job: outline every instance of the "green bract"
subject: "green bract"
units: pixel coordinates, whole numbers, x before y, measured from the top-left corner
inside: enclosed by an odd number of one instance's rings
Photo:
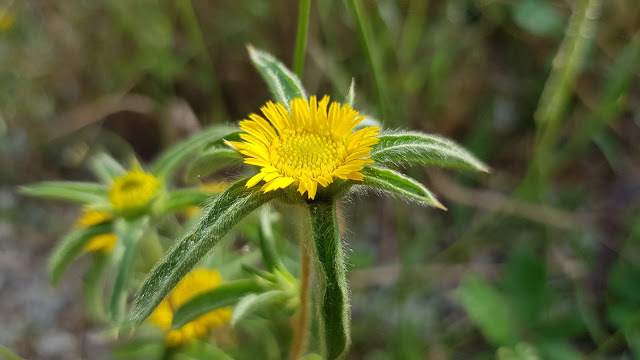
[[[313,249],[317,266],[316,275],[316,299],[319,329],[325,358],[342,358],[347,352],[350,336],[349,331],[350,315],[344,256],[336,218],[336,201],[353,186],[383,191],[429,206],[444,208],[431,192],[415,180],[386,166],[426,165],[467,170],[488,171],[488,167],[459,145],[442,137],[415,132],[400,132],[384,131],[379,136],[380,142],[373,147],[370,157],[375,163],[365,166],[361,173],[365,175],[364,181],[348,180],[337,180],[330,186],[319,190],[315,200],[307,200],[288,188],[263,193],[259,189],[245,187],[248,178],[238,181],[209,203],[201,219],[183,236],[154,268],[142,285],[131,311],[131,320],[134,325],[140,324],[149,315],[171,290],[198,262],[201,258],[215,247],[226,233],[243,218],[271,200],[280,200],[306,207],[308,225],[312,232]],[[274,99],[288,110],[291,100],[301,97],[307,99],[307,94],[298,78],[281,63],[268,53],[249,47],[250,58],[274,95]],[[253,270],[270,291],[261,295],[251,294],[239,301],[240,318],[249,309],[287,298],[288,288],[297,286],[285,270],[281,282],[272,275],[283,269],[274,249],[270,247],[270,233],[263,231],[261,237],[265,242],[261,245],[264,259],[269,273]],[[258,283],[250,282],[243,284],[237,282],[218,290],[214,290],[193,299],[177,311],[173,326],[178,327],[215,308],[228,305],[239,299],[242,294],[259,292]],[[227,135],[209,136],[209,146],[194,157],[188,176],[204,175],[228,164],[239,164],[240,157],[221,146],[220,137],[237,142],[238,132],[231,132]],[[160,168],[176,168],[177,162],[166,160]],[[355,97],[353,82],[346,102],[352,103]],[[181,203],[178,199],[167,203]]]

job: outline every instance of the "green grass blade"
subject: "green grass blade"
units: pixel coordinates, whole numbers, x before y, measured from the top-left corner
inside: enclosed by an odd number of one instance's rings
[[[21,357],[6,347],[2,345],[0,345],[0,359],[7,360],[23,360],[25,359]]]
[[[96,183],[84,182],[70,182],[53,181],[34,184],[21,187],[20,190],[24,193],[31,196],[62,200],[74,202],[82,204],[89,204],[105,202],[108,194],[108,188],[104,185]]]
[[[278,290],[273,290],[258,295],[250,294],[242,298],[234,308],[231,323],[234,326],[247,317],[263,309],[275,304],[279,304],[292,298],[292,295],[284,291]]]
[[[131,319],[134,325],[138,325],[147,317],[178,282],[185,275],[194,267],[199,260],[217,244],[228,231],[247,215],[271,199],[274,193],[264,194],[255,189],[245,190],[246,178],[234,184],[213,200],[203,211],[204,216],[170,249],[165,257],[152,270],[142,286],[131,311]]]
[[[155,161],[152,172],[156,177],[168,180],[176,169],[186,161],[194,152],[203,148],[209,143],[223,138],[228,134],[238,130],[236,127],[221,125],[216,125],[210,127],[171,147],[162,153]]]
[[[304,63],[309,20],[310,12],[310,6],[311,0],[300,0],[299,3],[298,24],[296,40],[296,45],[294,55],[294,72],[301,80],[304,70]]]
[[[89,227],[74,230],[66,235],[56,246],[48,262],[48,271],[51,283],[55,285],[70,263],[74,259],[82,252],[86,243],[94,237],[99,235],[109,233],[113,231],[113,226],[112,222],[107,222]]]
[[[127,171],[121,164],[107,153],[100,153],[93,156],[90,160],[89,167],[94,174],[102,183],[107,184],[111,184],[115,177],[123,176]]]
[[[378,163],[400,165],[406,165],[417,164],[435,166],[465,170],[471,170],[489,172],[488,166],[478,159],[464,148],[452,141],[440,136],[415,132],[384,132],[379,136],[380,142],[373,147],[370,157]]]
[[[346,275],[344,255],[340,238],[334,202],[325,202],[319,201],[310,203],[310,213],[312,233],[314,243],[316,262],[316,277],[317,283],[315,295],[315,302],[317,306],[319,334],[325,359],[341,359],[346,355],[350,341],[350,328],[349,293]]]
[[[252,280],[240,280],[223,284],[211,290],[199,294],[185,303],[175,311],[172,324],[172,329],[179,329],[186,324],[209,312],[235,304],[243,297],[248,294],[262,291],[263,287],[256,281]]]
[[[366,167],[361,171],[366,176],[362,185],[368,186],[385,191],[393,195],[399,195],[410,200],[426,205],[446,210],[446,208],[438,201],[433,193],[432,193],[420,183],[409,177],[393,170],[373,167]]]
[[[97,253],[94,257],[92,264],[84,279],[84,291],[85,305],[89,314],[96,320],[106,320],[106,316],[104,306],[104,297],[101,279],[108,264],[109,255],[105,254]]]
[[[138,253],[137,248],[139,241],[146,231],[149,224],[149,217],[145,217],[132,220],[118,219],[115,224],[115,231],[124,250],[117,262],[116,275],[110,301],[109,311],[111,320],[114,324],[120,324],[125,310],[128,291],[128,284],[134,262]]]
[[[299,78],[272,55],[264,51],[256,49],[251,46],[248,46],[249,55],[252,62],[267,84],[274,97],[274,100],[282,104],[289,110],[291,100],[301,97],[306,99],[307,95]]]

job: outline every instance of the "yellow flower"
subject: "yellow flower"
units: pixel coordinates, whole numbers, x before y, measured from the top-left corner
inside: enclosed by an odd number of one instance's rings
[[[115,178],[113,182],[112,187],[109,193],[109,199],[115,210],[121,211],[134,210],[145,206],[156,193],[160,186],[159,181],[151,174],[137,170],[129,172],[123,176]]]
[[[4,11],[0,11],[0,32],[6,31],[7,30],[11,28],[15,22],[15,15],[8,11],[8,9],[4,9]]]
[[[216,270],[199,268],[186,275],[158,306],[148,319],[167,333],[166,338],[166,342],[172,346],[177,346],[185,343],[192,339],[205,337],[211,328],[221,326],[230,322],[232,316],[232,312],[230,307],[221,308],[203,315],[196,319],[186,324],[181,328],[177,330],[172,330],[171,325],[174,311],[186,302],[201,293],[215,288],[223,283],[220,273]]]
[[[247,182],[246,187],[251,187],[262,181],[266,182],[261,189],[264,193],[297,184],[300,194],[307,192],[309,200],[315,198],[318,184],[325,188],[332,183],[335,177],[342,179],[363,180],[365,176],[360,172],[364,165],[374,161],[368,158],[373,145],[379,142],[377,127],[367,127],[354,131],[355,127],[365,118],[346,104],[342,106],[336,102],[329,103],[329,97],[325,96],[319,103],[314,95],[308,101],[302,98],[297,98],[291,101],[291,114],[282,104],[269,102],[260,109],[267,120],[258,114],[251,114],[248,120],[240,121],[240,127],[245,132],[240,135],[243,142],[228,142],[245,156],[245,163],[261,167],[261,171]]]
[[[111,251],[117,242],[117,235],[110,233],[96,236],[90,239],[84,246],[84,251],[89,252],[102,252],[107,253]],[[112,214],[103,211],[87,209],[83,212],[76,222],[75,227],[88,227],[112,220],[113,218]]]

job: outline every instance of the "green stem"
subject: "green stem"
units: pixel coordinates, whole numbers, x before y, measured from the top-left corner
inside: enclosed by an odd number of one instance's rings
[[[375,85],[378,98],[378,115],[383,123],[388,119],[388,98],[387,88],[380,61],[381,57],[374,47],[374,43],[371,28],[365,17],[361,8],[361,4],[359,0],[348,0],[347,3],[356,20],[359,36],[373,74],[373,78]]]
[[[300,0],[299,5],[298,22],[296,42],[294,57],[294,72],[301,80],[303,74],[308,28],[310,13],[310,4],[311,0]]]
[[[101,284],[101,277],[106,265],[108,264],[108,255],[104,254],[98,253],[94,255],[93,263],[86,275],[84,282],[84,295],[87,309],[90,315],[97,320],[106,320],[106,316],[103,302],[104,296]]]
[[[308,340],[310,316],[310,295],[311,273],[311,264],[312,240],[308,231],[305,228],[301,237],[302,241],[300,246],[301,256],[300,294],[300,309],[294,333],[291,350],[289,357],[290,360],[296,360],[301,358],[305,353]],[[308,212],[305,216],[308,224]]]
[[[546,82],[534,117],[538,127],[534,157],[525,180],[526,188],[532,185],[533,196],[540,197],[549,176],[549,160],[554,145],[558,138],[558,130],[562,119],[565,114],[572,92],[573,86],[581,69],[591,41],[595,33],[595,29],[600,11],[601,0],[581,0],[577,2],[576,9],[568,25],[565,37],[561,46],[553,61],[553,68]]]
[[[325,359],[339,359],[345,357],[350,341],[350,317],[344,256],[340,239],[338,223],[336,215],[335,201],[317,201],[310,204],[311,225],[315,249],[316,263],[316,276],[317,280],[316,299],[321,343]]]

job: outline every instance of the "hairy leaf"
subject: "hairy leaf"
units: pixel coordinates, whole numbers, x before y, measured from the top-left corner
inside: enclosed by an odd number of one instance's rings
[[[116,160],[107,153],[102,152],[93,156],[90,160],[90,168],[97,178],[101,181],[106,184],[111,184],[115,177],[123,176],[127,172],[125,168]]]
[[[63,200],[84,204],[90,204],[103,202],[107,201],[108,188],[104,185],[96,183],[84,182],[64,182],[53,181],[49,182],[43,182],[21,187],[21,191],[28,195],[47,198]]]
[[[114,282],[109,308],[111,320],[116,324],[120,323],[126,306],[126,302],[128,291],[128,284],[132,267],[137,255],[137,247],[149,224],[149,217],[143,217],[132,220],[118,219],[115,224],[115,231],[124,250],[117,260],[116,276]]]
[[[76,229],[66,235],[56,246],[48,262],[48,270],[51,283],[55,285],[73,259],[81,253],[86,243],[91,239],[96,236],[111,232],[113,227],[111,222],[106,222],[89,227]]]
[[[436,207],[445,210],[447,209],[436,199],[435,195],[421,184],[413,179],[403,174],[386,168],[370,167],[365,167],[361,172],[366,176],[362,185],[373,187],[395,195],[396,194],[409,199],[426,205]]]
[[[193,152],[202,149],[207,144],[216,140],[221,139],[226,135],[238,130],[238,128],[224,125],[216,125],[210,127],[171,147],[162,153],[155,162],[152,172],[156,177],[166,179],[170,178],[174,171],[191,156],[193,155]]]
[[[202,177],[209,175],[214,172],[223,168],[243,164],[243,158],[241,154],[227,146],[218,146],[216,147],[209,147],[203,152],[197,155],[193,161],[188,166],[184,178],[188,182],[192,182]]]
[[[272,55],[264,51],[256,49],[251,46],[248,46],[249,55],[252,62],[267,84],[274,97],[274,100],[282,104],[289,110],[291,100],[298,98],[302,98],[307,99],[307,95],[299,78],[290,70]]]
[[[186,302],[175,311],[172,323],[172,328],[177,329],[205,314],[236,303],[247,294],[261,291],[263,288],[257,281],[251,280],[240,280],[223,284],[213,289],[201,293]]]
[[[191,206],[201,206],[210,198],[215,195],[199,189],[179,189],[170,192],[161,204],[161,212],[164,213],[184,209]]]
[[[280,290],[273,290],[258,295],[254,294],[250,294],[242,298],[238,303],[234,309],[231,323],[234,325],[241,321],[248,316],[272,305],[281,303],[291,298],[291,294]]]
[[[138,325],[148,316],[176,284],[195,266],[197,262],[219,242],[225,234],[243,218],[273,197],[273,192],[265,194],[253,189],[245,189],[246,179],[235,183],[212,201],[203,211],[204,216],[170,249],[165,257],[152,270],[142,286],[131,311],[133,325]]]
[[[454,142],[443,137],[415,132],[384,132],[379,136],[380,142],[373,147],[370,157],[378,163],[386,164],[405,165],[416,164],[440,166],[440,167],[489,172],[489,167],[479,160],[465,149]]]

